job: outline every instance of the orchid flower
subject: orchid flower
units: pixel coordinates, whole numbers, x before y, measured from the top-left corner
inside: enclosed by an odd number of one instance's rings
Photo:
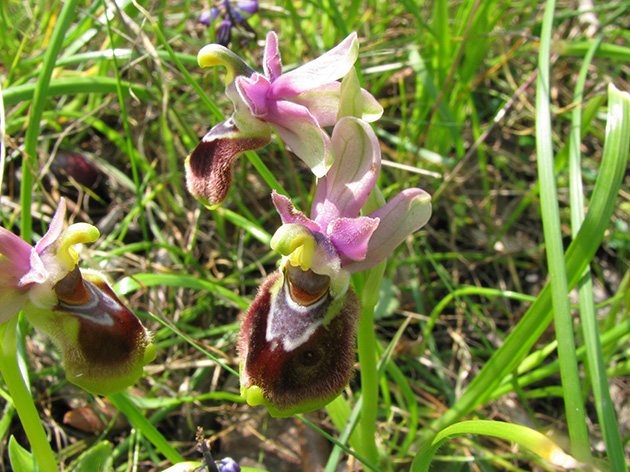
[[[150,336],[137,318],[116,296],[103,277],[95,272],[78,270],[79,257],[72,245],[93,242],[99,237],[98,229],[89,224],[77,223],[63,230],[66,204],[62,198],[46,234],[34,247],[4,228],[0,228],[0,302],[3,308],[0,312],[0,323],[5,323],[22,309],[31,324],[48,335],[61,352],[68,380],[90,392],[105,395],[117,392],[134,383],[142,374],[143,366],[155,358],[155,349],[151,343]]]
[[[306,163],[317,177],[323,177],[334,162],[329,137],[323,127],[335,125],[339,107],[341,84],[338,80],[351,70],[358,56],[359,47],[356,33],[351,34],[335,47],[318,58],[283,74],[276,33],[270,32],[267,36],[264,53],[262,74],[251,69],[235,54],[219,44],[209,44],[199,51],[198,60],[200,67],[223,65],[228,69],[226,93],[234,105],[235,111],[230,118],[216,125],[203,137],[201,142],[191,153],[186,162],[187,183],[190,192],[211,209],[218,208],[226,198],[231,184],[233,160],[244,151],[259,149],[270,142],[272,128],[295,154]],[[379,103],[365,90],[361,90],[360,97],[363,111],[362,118],[369,122],[380,118],[383,110]]]
[[[428,221],[431,211],[431,198],[425,191],[416,188],[404,190],[385,205],[364,216],[360,214],[375,186],[380,171],[381,159],[379,144],[370,125],[356,117],[343,117],[335,125],[331,140],[336,159],[328,174],[317,182],[310,219],[296,209],[289,199],[274,192],[271,197],[284,223],[273,236],[270,246],[284,256],[280,269],[269,276],[263,283],[243,322],[239,342],[241,357],[241,393],[251,405],[265,404],[273,416],[285,416],[318,408],[333,400],[347,384],[352,374],[354,359],[354,337],[361,304],[349,285],[350,274],[366,270],[376,265],[390,255],[399,244]]]

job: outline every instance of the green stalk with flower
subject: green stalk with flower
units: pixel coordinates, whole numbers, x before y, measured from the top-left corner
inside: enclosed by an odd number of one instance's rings
[[[73,245],[94,242],[100,234],[93,225],[78,223],[64,229],[66,204],[62,199],[46,233],[34,247],[4,228],[0,228],[0,331],[2,342],[0,346],[0,369],[32,447],[35,459],[45,472],[57,470],[57,465],[47,440],[27,386],[19,370],[16,356],[18,315],[21,311],[31,324],[50,338],[60,352],[68,380],[87,391],[98,395],[109,395],[120,391],[133,384],[142,375],[144,366],[155,358],[155,351],[149,334],[138,319],[118,298],[101,275],[96,272],[78,269],[79,257]]]
[[[269,143],[272,127],[292,150],[309,166],[318,179],[310,219],[296,209],[289,198],[273,192],[272,200],[284,223],[271,240],[271,247],[284,256],[280,268],[264,281],[243,322],[239,343],[241,358],[241,392],[251,405],[265,404],[273,416],[286,416],[320,408],[334,399],[349,382],[353,371],[355,334],[361,311],[361,302],[350,287],[350,275],[367,270],[381,262],[409,235],[427,222],[431,209],[429,194],[419,189],[406,189],[388,203],[362,217],[361,211],[375,187],[380,171],[381,159],[378,141],[367,121],[377,119],[383,110],[369,93],[359,88],[353,66],[358,54],[357,34],[352,34],[325,55],[283,75],[276,34],[268,34],[263,61],[264,75],[253,71],[233,53],[219,45],[208,45],[198,53],[201,66],[224,65],[228,68],[227,93],[236,108],[232,117],[214,127],[187,159],[187,176],[190,191],[212,209],[225,201],[230,184],[233,159],[245,150],[257,149]],[[331,137],[323,129],[329,125],[335,125]],[[350,79],[343,84],[336,80],[349,73]]]
[[[272,128],[295,154],[309,166],[317,178],[310,218],[296,208],[288,197],[272,191],[272,199],[283,224],[271,239],[271,247],[283,256],[279,269],[263,280],[256,297],[243,319],[239,338],[241,393],[250,405],[265,405],[272,416],[282,417],[310,411],[326,405],[338,396],[348,383],[353,373],[355,334],[358,326],[358,347],[363,397],[360,442],[356,445],[372,469],[377,462],[387,467],[388,458],[379,457],[375,440],[378,392],[373,315],[384,270],[384,261],[402,241],[428,221],[431,213],[431,197],[421,189],[405,189],[386,203],[376,186],[381,164],[380,150],[377,138],[368,122],[379,118],[382,109],[369,93],[359,87],[352,67],[357,58],[358,46],[354,33],[323,56],[290,72],[282,73],[276,34],[269,33],[263,60],[264,74],[255,72],[233,53],[219,45],[208,45],[200,51],[198,58],[201,67],[223,65],[228,69],[226,93],[236,108],[231,117],[210,130],[186,161],[188,188],[208,208],[215,209],[228,198],[233,160],[244,151],[257,149],[269,143]],[[479,433],[505,435],[547,457],[549,447],[560,454],[564,454],[555,444],[532,429],[489,422],[474,425]],[[334,126],[330,137],[324,128]]]

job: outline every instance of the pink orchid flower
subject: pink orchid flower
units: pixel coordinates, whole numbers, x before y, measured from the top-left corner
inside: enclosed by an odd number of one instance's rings
[[[239,349],[241,357],[241,393],[250,405],[265,405],[272,416],[287,416],[320,408],[334,399],[348,383],[353,373],[356,325],[360,315],[360,301],[349,285],[350,274],[371,268],[390,255],[403,240],[426,223],[431,213],[431,197],[418,188],[404,190],[389,202],[365,216],[360,214],[375,188],[381,165],[380,146],[370,125],[358,118],[344,117],[336,123],[331,140],[336,159],[326,176],[318,180],[310,218],[297,210],[288,198],[272,192],[273,201],[284,223],[273,236],[270,246],[284,256],[281,267],[264,281],[241,326]]]
[[[333,281],[331,288],[341,295],[347,287],[350,274],[369,269],[388,257],[401,242],[427,222],[431,213],[431,198],[424,190],[413,188],[404,190],[386,204],[365,216],[359,214],[376,185],[381,165],[380,148],[374,132],[368,124],[358,118],[347,117],[340,119],[333,131],[332,143],[337,159],[326,176],[318,181],[311,211],[311,219],[295,208],[289,199],[274,192],[272,198],[284,224],[272,238],[272,247],[289,258],[293,264],[320,274],[330,276]]]
[[[155,358],[155,351],[148,333],[134,314],[121,303],[100,273],[89,271],[80,271],[77,266],[79,259],[73,245],[95,241],[99,235],[98,229],[89,224],[79,223],[64,229],[65,203],[62,199],[46,234],[34,247],[4,228],[0,229],[0,323],[7,322],[22,309],[33,326],[47,334],[61,351],[68,380],[90,392],[105,395],[117,392],[134,383],[142,374],[143,366]]]
[[[188,189],[211,209],[220,206],[227,196],[231,182],[231,171],[234,159],[244,151],[259,149],[270,141],[272,128],[296,155],[305,162],[317,177],[325,175],[333,161],[329,137],[323,128],[335,124],[339,107],[341,84],[338,80],[346,75],[352,68],[358,56],[359,47],[356,33],[351,34],[335,47],[318,58],[291,71],[283,73],[276,33],[271,32],[267,35],[263,61],[263,74],[253,71],[236,55],[224,47],[216,44],[210,44],[201,49],[198,55],[198,61],[201,67],[224,65],[228,70],[228,83],[226,93],[233,103],[236,110],[229,119],[213,127],[187,159],[186,166]],[[367,121],[374,121],[380,117],[383,110],[379,103],[365,90],[361,90],[360,97],[363,111],[362,118]]]

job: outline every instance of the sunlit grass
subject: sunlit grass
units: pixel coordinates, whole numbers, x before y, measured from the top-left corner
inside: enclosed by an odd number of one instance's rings
[[[341,397],[324,410],[297,420],[270,420],[263,409],[249,407],[238,398],[237,315],[251,303],[259,281],[276,267],[278,256],[267,246],[280,221],[268,196],[273,188],[308,208],[315,180],[278,140],[237,160],[234,186],[225,208],[210,213],[185,192],[184,158],[209,128],[232,111],[224,92],[224,69],[200,69],[196,64],[197,49],[212,40],[212,32],[196,22],[205,4],[119,2],[117,9],[107,2],[0,3],[0,76],[6,131],[0,210],[1,225],[34,241],[44,232],[60,195],[68,198],[73,220],[95,223],[103,236],[83,257],[84,265],[104,271],[152,333],[159,356],[135,388],[113,398],[111,409],[66,382],[59,360],[44,339],[24,325],[18,356],[28,368],[30,388],[57,459],[66,471],[84,451],[111,459],[111,470],[161,470],[180,460],[202,460],[194,448],[196,427],[201,425],[217,457],[230,456],[262,470],[307,470],[304,460],[328,470],[360,470],[361,459],[376,471],[409,470],[418,451],[430,451],[434,470],[554,470],[529,452],[485,435],[519,439],[493,429],[499,421],[530,427],[552,438],[577,459],[607,462],[615,471],[629,461],[628,417],[616,416],[628,400],[628,341],[630,337],[628,268],[630,215],[627,178],[628,132],[611,130],[611,121],[628,129],[628,103],[617,93],[607,94],[608,83],[627,88],[628,1],[595,6],[599,37],[588,35],[587,15],[562,2],[543,29],[544,3],[529,1],[396,2],[348,0],[344,2],[266,2],[250,22],[259,36],[248,44],[234,37],[233,49],[260,71],[263,39],[269,28],[278,32],[283,62],[290,69],[321,54],[354,30],[361,40],[360,79],[385,107],[384,117],[375,124],[384,159],[403,166],[384,166],[379,185],[386,199],[407,187],[419,186],[435,196],[430,223],[398,249],[386,267],[374,324],[375,354],[378,390],[364,391],[359,372]],[[566,272],[567,289],[580,285],[581,298],[563,294],[565,340],[576,346],[575,359],[560,357],[552,322],[557,306],[546,263],[550,255]],[[9,471],[9,455],[30,452],[5,385],[0,384],[0,463]],[[590,426],[577,444],[588,450],[572,451],[568,439],[575,431],[565,412],[566,386],[559,374],[574,371],[571,405],[580,402]],[[88,187],[57,164],[59,152],[78,152],[97,168],[98,182]],[[304,455],[298,443],[313,424],[329,435],[315,456]],[[359,419],[364,399],[375,399],[375,452],[361,435],[372,430]],[[102,420],[95,434],[82,432],[72,418],[85,407]],[[557,209],[554,246],[543,232],[551,205]],[[543,80],[546,105],[536,101],[536,80]],[[570,198],[569,189],[580,181],[583,200]],[[593,289],[583,287],[582,276],[590,264]],[[544,133],[536,130],[537,119],[548,118]],[[538,178],[538,165],[545,165],[547,181]],[[543,152],[536,150],[536,139],[544,140]],[[540,40],[550,53],[539,55]],[[467,424],[461,420],[494,420]]]

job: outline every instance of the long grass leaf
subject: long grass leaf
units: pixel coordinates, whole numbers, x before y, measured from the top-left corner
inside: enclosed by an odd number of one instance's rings
[[[556,337],[558,344],[558,354],[561,366],[560,372],[564,396],[565,409],[572,449],[577,458],[583,462],[590,462],[591,455],[586,424],[585,410],[582,397],[575,346],[574,332],[568,293],[568,286],[560,221],[559,207],[554,169],[554,158],[551,131],[550,92],[549,70],[550,66],[550,47],[555,1],[547,1],[545,8],[541,36],[538,66],[539,72],[537,81],[536,100],[536,129],[537,165],[539,178],[543,229],[548,267],[552,291],[552,299]]]
[[[240,309],[246,309],[249,305],[249,301],[219,284],[211,281],[190,276],[186,276],[179,274],[167,274],[141,273],[130,277],[126,277],[117,282],[114,286],[114,290],[118,293],[125,295],[135,291],[141,288],[156,286],[165,286],[187,288],[203,291],[207,291],[227,300],[231,302]]]
[[[454,425],[440,432],[431,443],[426,444],[417,454],[412,464],[411,472],[428,472],[431,459],[437,450],[449,439],[466,434],[476,434],[492,436],[512,441],[534,452],[554,465],[567,469],[573,469],[582,466],[573,458],[565,454],[559,446],[542,434],[529,428],[519,425],[495,421],[466,421]]]
[[[569,289],[575,287],[598,248],[608,227],[628,160],[628,145],[630,138],[630,115],[624,99],[623,105],[618,103],[609,118],[618,124],[610,129],[615,131],[609,134],[605,143],[600,169],[591,197],[590,205],[583,224],[579,232],[566,251],[566,269]],[[553,318],[553,308],[551,298],[551,286],[548,282],[544,288],[502,345],[486,363],[482,369],[456,403],[431,424],[422,437],[421,442],[425,441],[434,436],[434,432],[442,429],[468,414],[476,407],[484,403],[506,375],[513,371],[545,330]]]
[[[606,375],[606,369],[596,316],[592,281],[590,273],[590,267],[587,267],[583,279],[579,282],[578,291],[583,335],[586,348],[589,370],[596,408],[608,456],[613,470],[623,470],[625,463],[623,448]],[[582,64],[575,89],[574,98],[575,107],[572,114],[569,154],[570,174],[571,218],[572,232],[575,236],[583,223],[584,216],[584,206],[583,187],[581,175],[580,132],[581,118],[581,104],[583,97],[583,92],[589,66],[601,42],[601,36],[593,42],[591,47],[587,52]],[[613,109],[617,106],[619,93],[610,88],[609,93],[609,106]]]
[[[118,82],[115,78],[105,77],[95,77],[85,76],[83,77],[71,77],[57,78],[52,80],[46,90],[46,97],[54,97],[66,95],[74,95],[78,93],[98,93],[102,94],[117,93]],[[38,85],[29,83],[10,87],[3,91],[3,98],[5,105],[10,106],[22,102],[34,99],[34,91]],[[129,96],[131,93],[141,99],[148,100],[156,100],[154,94],[142,86],[125,81],[120,81],[122,92],[124,96]]]
[[[37,82],[33,91],[32,102],[29,114],[29,124],[26,131],[24,146],[24,159],[22,167],[21,198],[22,210],[21,221],[21,236],[25,241],[30,242],[32,227],[31,205],[33,189],[33,179],[38,167],[38,158],[37,147],[40,128],[40,121],[44,108],[52,73],[65,35],[74,15],[78,0],[69,0],[64,3],[55,25],[50,41],[46,49],[40,73]]]

